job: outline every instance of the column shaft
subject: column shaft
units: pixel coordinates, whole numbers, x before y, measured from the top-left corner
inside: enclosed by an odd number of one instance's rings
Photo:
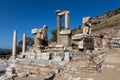
[[[26,34],[24,32],[23,37],[23,42],[22,51],[22,55],[24,55],[26,48]]]
[[[57,45],[59,42],[59,33],[61,29],[61,16],[58,16],[57,14]]]
[[[65,28],[68,29],[69,29],[69,13],[67,11],[65,14]]]
[[[13,43],[12,52],[12,56],[14,59],[16,55],[16,51],[17,41],[17,34],[16,30],[14,30],[13,37]]]

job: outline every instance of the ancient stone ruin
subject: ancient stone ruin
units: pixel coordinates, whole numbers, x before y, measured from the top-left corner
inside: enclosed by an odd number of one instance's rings
[[[62,12],[59,10],[56,11],[57,17],[57,45],[65,45],[63,46],[67,47],[71,45],[71,31],[69,27],[69,16],[70,12],[68,11],[64,11]],[[65,28],[62,29],[61,21],[61,17],[64,16],[65,16]]]
[[[69,20],[69,16],[70,12],[68,11],[62,11],[58,10],[56,11],[57,17],[57,41],[56,45],[48,44],[48,26],[46,25],[42,26],[44,27],[40,29],[35,28],[31,31],[34,36],[34,45],[27,50],[25,49],[26,47],[26,35],[24,32],[23,37],[23,42],[22,51],[20,55],[16,55],[17,36],[17,32],[15,29],[13,36],[13,44],[12,55],[9,61],[10,61],[10,65],[6,70],[5,76],[2,76],[2,80],[4,79],[5,80],[8,78],[12,78],[15,76],[24,76],[32,74],[39,74],[37,75],[46,74],[54,74],[58,76],[62,76],[65,78],[66,78],[65,74],[77,74],[83,72],[83,71],[88,72],[100,72],[102,63],[103,61],[103,56],[102,58],[103,51],[102,49],[107,47],[106,37],[105,35],[101,38],[100,38],[102,42],[102,46],[100,48],[97,44],[97,40],[96,37],[99,38],[99,36],[92,35],[92,30],[90,21],[90,17],[84,17],[83,20],[83,33],[76,34],[72,36],[71,33]],[[111,40],[111,45],[113,48],[115,43],[120,46],[120,39],[117,39],[115,38]],[[65,16],[65,26],[66,27],[62,28],[61,21],[61,17],[64,16]],[[116,42],[117,40],[117,44]]]

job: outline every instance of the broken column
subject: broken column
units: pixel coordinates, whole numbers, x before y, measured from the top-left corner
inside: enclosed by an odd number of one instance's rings
[[[13,41],[12,54],[12,58],[15,59],[16,53],[17,40],[17,34],[16,30],[14,30],[13,37]]]
[[[43,27],[43,44],[44,46],[48,46],[48,27],[49,26],[45,25]]]
[[[43,27],[43,33],[45,41],[47,41],[48,37],[47,35],[48,35],[47,31],[48,33],[48,27],[49,26],[45,25]]]
[[[40,31],[42,30],[36,29],[32,29],[32,33],[34,36],[34,47],[39,47],[40,46],[40,42],[41,42],[38,37],[40,36],[39,30]]]
[[[26,34],[24,32],[23,37],[23,42],[22,51],[22,55],[24,55],[26,47]]]
[[[32,29],[32,33],[34,36],[34,47],[38,47],[47,46],[48,45],[47,41],[48,37],[47,35],[48,27],[47,25],[44,25],[43,28],[38,29],[34,28],[36,29]]]
[[[88,16],[89,17],[84,17],[83,20],[83,34],[86,35],[91,35],[91,26],[90,19],[92,19]]]

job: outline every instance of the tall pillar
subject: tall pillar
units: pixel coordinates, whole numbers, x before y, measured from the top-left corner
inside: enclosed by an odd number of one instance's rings
[[[57,15],[57,43],[59,43],[59,35],[61,28],[61,16]]]
[[[65,14],[65,28],[68,29],[69,29],[69,12],[68,10]]]
[[[59,34],[61,30],[61,15],[58,14],[62,11],[58,10],[56,10],[57,18],[57,44],[59,44],[59,38],[60,38]]]
[[[24,32],[23,37],[23,42],[22,51],[22,55],[24,55],[26,48],[26,34]]]
[[[12,54],[12,58],[15,59],[16,53],[17,40],[17,34],[16,30],[14,30],[13,37],[13,41]]]

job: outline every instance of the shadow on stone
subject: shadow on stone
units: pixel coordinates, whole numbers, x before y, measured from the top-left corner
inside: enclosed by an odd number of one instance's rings
[[[54,74],[50,77],[43,80],[53,80],[55,76],[55,74]]]
[[[0,72],[0,76],[1,75],[5,74],[5,70],[1,70]]]

